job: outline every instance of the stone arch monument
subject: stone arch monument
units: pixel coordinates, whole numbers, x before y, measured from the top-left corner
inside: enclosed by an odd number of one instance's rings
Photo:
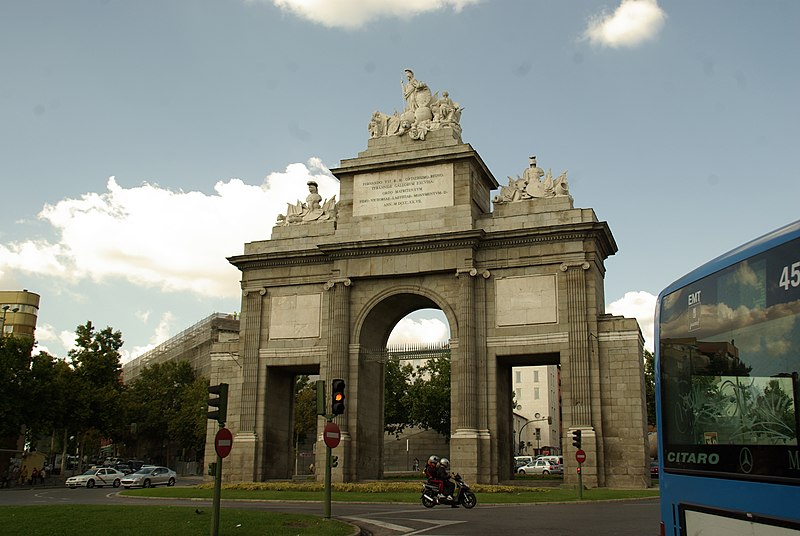
[[[635,320],[604,314],[604,261],[618,249],[607,223],[598,220],[592,209],[574,208],[565,173],[555,177],[539,168],[533,156],[524,172],[501,187],[476,150],[461,140],[461,107],[445,92],[440,96],[406,70],[403,113],[372,113],[367,149],[331,171],[341,182],[339,202],[309,183],[309,199],[288,205],[268,240],[245,244],[244,254],[228,259],[242,272],[242,315],[238,354],[213,354],[212,384],[224,381],[231,384],[228,425],[234,433],[234,447],[223,472],[229,480],[264,480],[292,476],[292,381],[295,374],[318,374],[324,379],[345,378],[348,396],[345,414],[335,418],[343,434],[333,479],[341,481],[381,478],[383,447],[383,364],[365,358],[363,349],[384,346],[394,325],[408,313],[421,308],[442,309],[451,326],[452,387],[451,462],[469,480],[491,484],[510,478],[513,470],[511,366],[561,364],[561,432],[567,484],[577,482],[571,431],[580,428],[587,457],[582,477],[586,486],[643,487],[648,485],[641,333]],[[316,466],[324,466],[320,419]],[[210,438],[217,428],[209,423]]]

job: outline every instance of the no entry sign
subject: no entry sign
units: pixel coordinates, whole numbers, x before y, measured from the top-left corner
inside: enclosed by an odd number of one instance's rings
[[[576,451],[575,458],[577,462],[583,464],[586,460],[586,454],[584,450],[580,449]]]
[[[337,424],[333,422],[329,422],[324,426],[323,437],[324,441],[326,445],[330,448],[335,448],[340,442],[341,437],[340,430]]]
[[[217,454],[222,458],[226,457],[231,453],[233,439],[232,434],[228,428],[221,428],[217,433],[215,437],[215,449]]]

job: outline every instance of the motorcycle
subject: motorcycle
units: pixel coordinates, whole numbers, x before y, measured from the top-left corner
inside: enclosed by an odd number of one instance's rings
[[[452,501],[445,498],[439,498],[439,491],[436,485],[425,482],[422,489],[421,502],[427,508],[432,508],[438,504],[456,506],[462,506],[468,509],[473,508],[477,503],[477,499],[474,493],[470,489],[469,485],[465,482],[459,474],[455,474],[453,478],[455,484],[455,488]]]

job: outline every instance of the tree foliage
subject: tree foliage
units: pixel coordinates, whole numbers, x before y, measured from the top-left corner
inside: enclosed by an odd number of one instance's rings
[[[92,430],[105,437],[111,437],[116,430],[122,410],[121,403],[121,393],[123,389],[121,374],[122,370],[119,351],[123,344],[121,332],[115,331],[109,326],[98,332],[90,321],[76,329],[76,347],[68,353],[75,373],[73,394],[75,406],[71,424],[78,432],[85,433]]]
[[[33,341],[13,336],[0,336],[0,391],[2,391],[2,403],[0,403],[0,438],[14,437],[19,434],[22,426],[30,420],[30,413],[34,400],[30,397],[32,380],[31,365],[31,354],[33,346]]]
[[[187,361],[159,363],[144,367],[134,381],[130,384],[127,398],[127,421],[130,425],[131,441],[150,458],[159,454],[165,446],[168,452],[173,452],[177,449],[181,449],[184,455],[191,459],[201,455],[205,444],[207,392],[208,380],[197,376]]]
[[[411,383],[411,377],[414,370],[411,364],[402,364],[397,360],[390,360],[386,363],[384,371],[385,397],[384,415],[385,431],[392,433],[397,437],[403,432],[406,427],[411,425],[409,418],[411,411],[411,400],[409,396],[409,391]]]
[[[644,354],[644,365],[645,387],[645,397],[647,413],[647,424],[656,425],[655,390],[655,371],[654,354],[645,349]]]
[[[294,436],[295,445],[305,441],[309,432],[315,433],[317,424],[316,401],[316,394],[315,383],[310,382],[307,375],[296,376],[295,385]]]
[[[408,364],[402,365],[397,361],[388,361],[385,370],[385,403],[384,408],[385,430],[398,436],[408,426],[434,430],[446,438],[450,437],[450,422],[451,412],[450,403],[451,389],[450,384],[451,374],[450,355],[430,359],[423,365],[415,368]]]

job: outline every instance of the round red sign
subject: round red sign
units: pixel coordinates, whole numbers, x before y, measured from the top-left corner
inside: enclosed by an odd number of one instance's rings
[[[324,426],[323,437],[324,441],[326,445],[330,448],[334,448],[339,445],[341,437],[340,430],[337,424],[333,422],[329,422]]]
[[[580,449],[576,451],[575,458],[578,463],[584,463],[586,460],[586,454],[584,450]]]
[[[227,457],[231,452],[233,440],[232,434],[228,428],[221,428],[217,433],[215,437],[215,449],[217,454],[222,458]]]

